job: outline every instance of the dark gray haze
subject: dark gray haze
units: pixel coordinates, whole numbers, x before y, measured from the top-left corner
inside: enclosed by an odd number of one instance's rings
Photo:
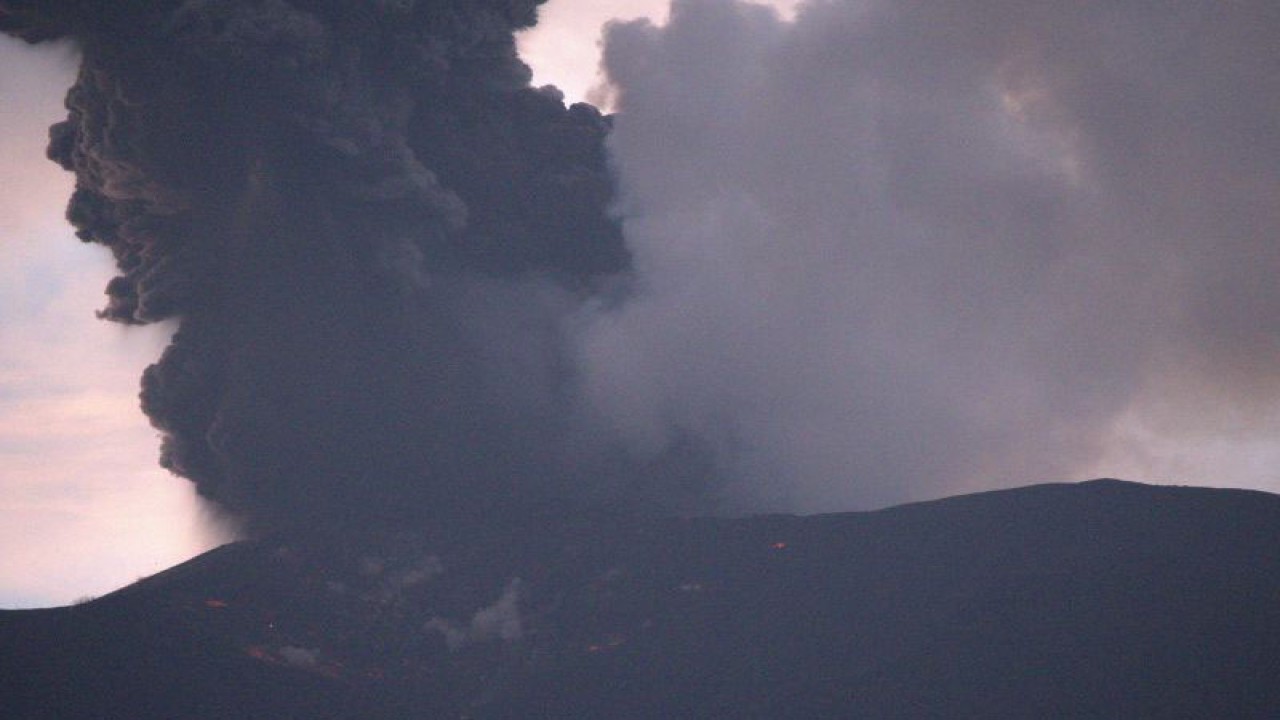
[[[790,24],[769,9],[731,0],[675,1],[670,25],[616,24],[603,47],[614,118],[531,86],[512,34],[533,24],[539,0],[0,0],[0,30],[33,42],[71,37],[84,57],[66,121],[52,129],[50,155],[78,178],[68,214],[83,239],[111,247],[119,267],[103,317],[128,324],[178,319],[174,342],[143,379],[142,405],[163,437],[162,463],[252,529],[334,522],[373,523],[602,503],[645,510],[841,509],[875,506],[968,488],[1066,478],[1097,466],[1127,417],[1193,434],[1260,426],[1276,406],[1280,201],[1280,7],[1264,2],[1080,2],[1009,0],[809,2]]]
[[[1252,433],[1275,414],[1280,391],[1280,5],[1271,1],[1065,2],[1058,0],[846,0],[803,4],[793,25],[768,9],[729,0],[676,0],[669,25],[622,24],[607,32],[605,67],[618,117],[610,145],[621,179],[619,207],[637,272],[637,297],[594,322],[584,344],[588,397],[636,447],[660,448],[676,427],[709,439],[745,500],[812,510],[879,505],[971,488],[1072,478],[1115,452],[1118,429],[1131,419],[1193,443]]]

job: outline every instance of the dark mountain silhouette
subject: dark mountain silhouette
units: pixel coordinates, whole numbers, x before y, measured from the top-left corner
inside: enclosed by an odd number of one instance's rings
[[[985,493],[873,512],[804,517],[638,520],[601,516],[337,536],[282,537],[232,544],[95,601],[70,608],[0,613],[1,716],[5,718],[825,718],[867,717],[1108,718],[1273,718],[1280,709],[1280,497],[1259,492],[1147,486],[1107,480]]]

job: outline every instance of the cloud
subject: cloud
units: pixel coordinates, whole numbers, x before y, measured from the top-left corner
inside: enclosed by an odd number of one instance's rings
[[[595,318],[581,344],[589,402],[642,454],[685,434],[711,438],[724,473],[741,480],[738,501],[813,510],[876,506],[967,489],[1082,476],[1134,438],[1118,428],[1133,417],[1183,435],[1228,433],[1204,407],[1229,407],[1248,426],[1263,423],[1278,397],[1280,225],[1280,77],[1275,72],[1280,10],[1265,2],[1193,2],[1164,6],[980,0],[957,2],[809,2],[790,23],[764,7],[728,0],[676,0],[667,25],[641,21],[611,27],[603,52],[617,114],[611,149],[620,180],[619,210],[636,269],[634,297]]]

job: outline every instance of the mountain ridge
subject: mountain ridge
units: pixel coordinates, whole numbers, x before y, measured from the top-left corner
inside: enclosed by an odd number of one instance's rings
[[[1254,491],[1158,486],[1103,480],[992,491],[857,513],[685,519],[545,518],[490,529],[371,533],[363,538],[275,538],[229,545],[82,606],[0,614],[0,647],[5,693],[15,718],[305,717],[328,718],[472,717],[1272,717],[1280,708],[1274,673],[1280,666],[1280,496]]]

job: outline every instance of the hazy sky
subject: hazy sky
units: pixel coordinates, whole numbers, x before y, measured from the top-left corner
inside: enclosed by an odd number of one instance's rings
[[[75,58],[69,48],[28,48],[6,37],[0,39],[0,198],[0,416],[0,547],[0,606],[66,602],[87,594],[96,594],[171,565],[214,541],[199,519],[189,487],[175,482],[155,464],[155,438],[137,406],[138,374],[162,347],[163,329],[129,330],[96,320],[93,312],[101,306],[103,279],[110,267],[105,250],[80,244],[62,217],[73,179],[43,157],[48,125],[63,116],[62,98],[75,73]]]
[[[968,0],[945,7],[926,2],[835,2],[777,3],[784,15],[726,0],[682,1],[672,18],[660,0],[553,0],[521,46],[540,83],[557,83],[571,99],[593,97],[620,112],[613,148],[621,179],[620,209],[637,263],[637,296],[624,306],[585,312],[576,334],[586,409],[637,453],[656,452],[682,430],[708,437],[741,482],[738,505],[812,511],[863,508],[975,489],[1109,475],[1147,481],[1280,489],[1276,289],[1280,143],[1274,12],[1264,2],[1186,3],[1185,10],[1076,8],[1069,3]],[[71,179],[43,156],[47,125],[56,120],[76,62],[68,48],[27,48],[0,37],[0,548],[0,607],[70,602],[149,574],[220,541],[191,498],[190,486],[155,466],[156,439],[137,407],[138,375],[164,344],[165,328],[125,329],[94,319],[110,269],[104,250],[77,244],[61,216]],[[616,27],[607,46],[612,89],[597,92],[600,25],[611,17],[653,19]]]

